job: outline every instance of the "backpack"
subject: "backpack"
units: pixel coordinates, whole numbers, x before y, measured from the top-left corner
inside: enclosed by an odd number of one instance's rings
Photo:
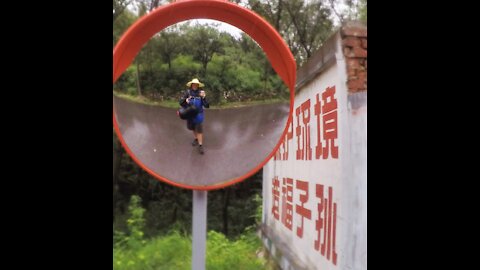
[[[198,113],[198,109],[195,105],[191,105],[187,107],[181,107],[181,108],[177,110],[177,114],[181,119],[186,120],[186,119],[195,117]]]

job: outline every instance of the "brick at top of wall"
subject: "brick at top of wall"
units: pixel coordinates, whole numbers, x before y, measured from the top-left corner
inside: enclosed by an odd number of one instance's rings
[[[346,58],[347,78],[347,86],[350,93],[358,92],[367,90],[367,28],[354,23],[349,25],[348,24],[343,27],[341,31],[342,43],[342,50]]]
[[[364,49],[359,47],[355,47],[354,49],[353,47],[353,51],[354,57],[361,58],[367,58],[367,50]]]
[[[349,47],[358,47],[362,45],[362,41],[358,38],[354,37],[349,36],[351,37],[345,37],[342,41],[343,45]]]
[[[367,29],[362,27],[348,27],[348,26],[342,28],[342,34],[345,36],[364,37],[367,37]]]

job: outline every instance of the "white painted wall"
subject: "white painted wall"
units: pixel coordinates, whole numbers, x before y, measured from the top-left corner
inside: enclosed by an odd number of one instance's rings
[[[275,247],[282,254],[289,254],[284,250],[280,250],[280,246],[286,246],[297,260],[297,264],[306,269],[355,269],[362,270],[367,268],[366,229],[366,183],[366,140],[367,92],[349,94],[346,88],[346,72],[344,59],[342,54],[336,54],[336,63],[301,88],[295,99],[295,109],[306,101],[310,99],[310,146],[312,150],[312,160],[297,160],[296,153],[298,141],[296,134],[297,118],[295,111],[293,117],[293,137],[288,143],[288,160],[270,160],[264,168],[263,177],[263,223],[273,234],[269,239]],[[334,141],[339,150],[338,158],[333,158],[330,151],[328,158],[316,158],[315,148],[317,144],[317,121],[314,109],[317,93],[323,106],[322,95],[326,89],[335,86],[335,97],[338,103],[337,114],[337,128],[338,136]],[[335,237],[333,237],[333,213],[331,213],[332,221],[330,244],[331,254],[329,259],[314,248],[314,243],[317,238],[317,232],[315,226],[318,215],[317,207],[320,199],[316,195],[316,185],[322,185],[324,189],[324,198],[329,199],[328,189],[332,189],[333,205],[336,204],[336,216]],[[282,222],[282,181],[284,177],[293,179],[293,218],[292,230],[287,229]],[[308,181],[308,200],[304,206],[311,211],[311,220],[305,219],[303,237],[297,236],[296,228],[301,225],[301,216],[297,214],[296,205],[301,205],[300,196],[305,193],[296,187],[296,180]],[[274,218],[272,212],[272,180],[276,176],[280,182],[279,220]],[[282,255],[282,269],[290,269],[287,256]],[[322,119],[320,117],[320,140],[325,147]],[[333,248],[333,238],[335,238],[335,251],[337,255],[336,265],[332,260]],[[280,146],[279,152],[282,157],[286,147]],[[337,43],[337,52],[341,52],[340,45],[340,39]],[[321,230],[321,241],[324,241],[324,231]],[[300,114],[300,125],[304,126],[301,120],[302,114]],[[320,216],[324,219],[324,211]],[[301,146],[304,141],[300,140]]]

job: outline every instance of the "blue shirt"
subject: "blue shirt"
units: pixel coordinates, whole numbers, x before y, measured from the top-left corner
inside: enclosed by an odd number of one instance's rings
[[[200,90],[196,90],[188,89],[184,94],[182,98],[179,102],[181,106],[186,107],[190,104],[191,104],[195,105],[198,109],[198,114],[192,118],[187,119],[187,121],[193,121],[194,124],[199,124],[203,122],[204,120],[204,107],[209,109],[209,104],[206,98],[201,98],[199,94],[200,94]],[[190,103],[188,104],[186,103],[186,99],[187,99],[190,98]]]

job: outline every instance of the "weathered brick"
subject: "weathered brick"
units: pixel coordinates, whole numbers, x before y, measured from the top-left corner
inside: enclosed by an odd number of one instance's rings
[[[361,40],[359,38],[353,37],[347,37],[342,40],[343,45],[349,47],[360,47],[362,44]]]
[[[359,61],[359,65],[360,65],[358,69],[358,71],[365,71],[366,69],[365,65],[366,59],[367,58],[357,58]]]
[[[347,81],[354,81],[358,79],[358,77],[356,76],[348,76],[347,79]]]
[[[344,48],[343,49],[343,50],[345,57],[349,57],[350,58],[355,57],[355,55],[352,49],[351,49],[347,47],[346,47]]]
[[[346,36],[364,37],[367,37],[367,30],[366,28],[356,27],[345,27],[341,30],[343,30],[343,34]]]
[[[356,69],[360,67],[359,60],[357,59],[347,59],[347,68],[352,69]]]
[[[367,50],[363,49],[359,47],[354,47],[353,50],[353,54],[356,56],[354,57],[365,58],[367,57]]]
[[[352,92],[354,92],[362,90],[366,90],[366,81],[363,79],[352,79],[354,80],[349,80],[347,83],[348,89]]]
[[[347,68],[347,74],[349,78],[352,76],[356,76],[357,73],[355,69],[349,68]]]
[[[356,73],[358,74],[357,75],[358,79],[362,79],[366,81],[367,79],[367,73],[364,71],[360,71]]]
[[[362,47],[366,49],[367,49],[367,39],[366,38],[362,38],[361,41]]]

